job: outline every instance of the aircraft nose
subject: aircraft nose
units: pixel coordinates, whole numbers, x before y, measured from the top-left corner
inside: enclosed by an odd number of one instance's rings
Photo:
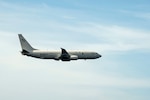
[[[97,53],[97,58],[99,58],[103,56],[99,54],[98,55]]]
[[[102,57],[102,55],[99,55],[99,57]]]
[[[98,56],[99,58],[103,56],[99,54]]]

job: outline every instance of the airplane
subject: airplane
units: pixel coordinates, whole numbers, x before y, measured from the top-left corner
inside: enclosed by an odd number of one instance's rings
[[[53,59],[59,61],[59,60],[64,61],[68,61],[82,59],[96,59],[102,57],[101,55],[96,52],[84,51],[67,51],[67,50],[63,48],[62,47],[60,51],[46,51],[33,48],[23,36],[22,34],[18,34],[22,50],[21,52],[23,56],[24,55],[37,58],[44,59]]]

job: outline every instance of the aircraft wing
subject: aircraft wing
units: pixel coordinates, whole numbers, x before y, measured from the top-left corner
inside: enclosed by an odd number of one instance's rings
[[[64,61],[77,60],[78,58],[78,56],[76,55],[72,55],[68,53],[65,49],[61,48],[61,52],[62,50],[60,58],[63,62]]]
[[[61,48],[61,58],[60,56],[61,60],[66,61],[70,61],[70,55],[65,49]]]
[[[61,48],[62,52],[62,55],[69,55],[69,54],[65,49]]]

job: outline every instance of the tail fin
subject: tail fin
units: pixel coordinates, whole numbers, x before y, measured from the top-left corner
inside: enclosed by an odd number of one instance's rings
[[[25,51],[30,52],[34,50],[35,50],[26,40],[22,35],[23,34],[18,34],[21,46],[22,47],[22,51]]]

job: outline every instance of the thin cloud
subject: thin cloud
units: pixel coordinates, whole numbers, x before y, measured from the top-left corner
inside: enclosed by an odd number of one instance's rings
[[[75,17],[71,16],[61,16],[65,19],[75,19]]]
[[[70,30],[75,33],[80,34],[82,34],[82,36],[86,36],[86,34],[93,36],[98,39],[103,41],[104,42],[99,42],[94,44],[90,44],[89,42],[89,45],[85,43],[82,44],[82,43],[79,45],[84,45],[85,47],[92,48],[92,46],[95,50],[97,48],[102,49],[108,51],[112,51],[110,50],[117,51],[124,51],[137,50],[141,50],[150,49],[149,42],[150,42],[149,37],[150,39],[149,31],[145,31],[137,29],[133,29],[125,27],[123,27],[115,25],[104,25],[98,24],[94,23],[96,24],[83,24],[75,26],[62,26],[64,27],[69,30]]]
[[[146,20],[148,20],[149,22],[150,18],[150,13],[145,11],[146,12],[142,12],[138,11],[140,12],[135,11],[121,10],[120,11],[121,13],[126,14],[129,16],[132,16],[136,18],[140,18]]]
[[[150,81],[148,77],[148,72],[146,77],[140,76],[133,72],[136,75],[131,75],[131,77],[128,77],[126,67],[130,68],[137,69],[136,71],[140,72],[136,65],[133,66],[125,63],[130,63],[127,58],[115,59],[120,56],[119,53],[124,54],[125,51],[127,55],[131,51],[139,51],[150,50],[150,45],[149,47],[150,39],[149,30],[138,29],[130,27],[126,27],[115,24],[95,22],[88,18],[88,15],[81,14],[81,12],[77,10],[63,9],[55,7],[51,7],[46,4],[33,4],[29,5],[13,4],[9,3],[7,4],[1,4],[1,23],[0,38],[1,57],[0,58],[1,63],[0,66],[1,71],[0,75],[2,87],[1,92],[1,98],[5,96],[9,98],[8,94],[17,95],[13,97],[18,97],[18,90],[19,92],[20,98],[25,97],[27,100],[29,96],[33,98],[40,97],[42,98],[46,96],[47,98],[54,99],[57,97],[60,99],[65,97],[69,97],[69,100],[74,98],[75,96],[77,100],[83,99],[93,99],[97,100],[101,99],[110,100],[116,100],[116,96],[117,97],[124,100],[126,99],[137,100],[139,99],[134,97],[140,93],[145,91],[140,89],[150,89]],[[58,51],[60,47],[65,47],[68,51],[69,49],[74,50],[74,49],[81,50],[91,50],[99,52],[103,57],[101,59],[85,61],[84,60],[65,63],[63,62],[58,62],[51,60],[44,60],[32,58],[30,57],[22,56],[19,50],[21,50],[17,34],[18,32],[23,34],[30,43],[35,47],[42,49],[46,47],[51,50],[54,46]],[[140,65],[144,68],[147,63],[137,60],[136,63]],[[139,93],[133,95],[129,95],[133,93],[132,89],[134,90],[138,90]],[[80,14],[89,20],[85,20],[76,16],[80,16]],[[6,8],[11,9],[11,11],[5,12]],[[115,52],[115,55],[112,57],[111,52]],[[8,15],[13,15],[14,13],[14,18],[12,18]],[[121,70],[125,71],[125,73],[121,73]],[[125,62],[121,62],[121,60],[125,60]],[[145,95],[140,97],[145,97]],[[26,97],[23,95],[26,94]],[[90,14],[94,17],[90,12]]]

